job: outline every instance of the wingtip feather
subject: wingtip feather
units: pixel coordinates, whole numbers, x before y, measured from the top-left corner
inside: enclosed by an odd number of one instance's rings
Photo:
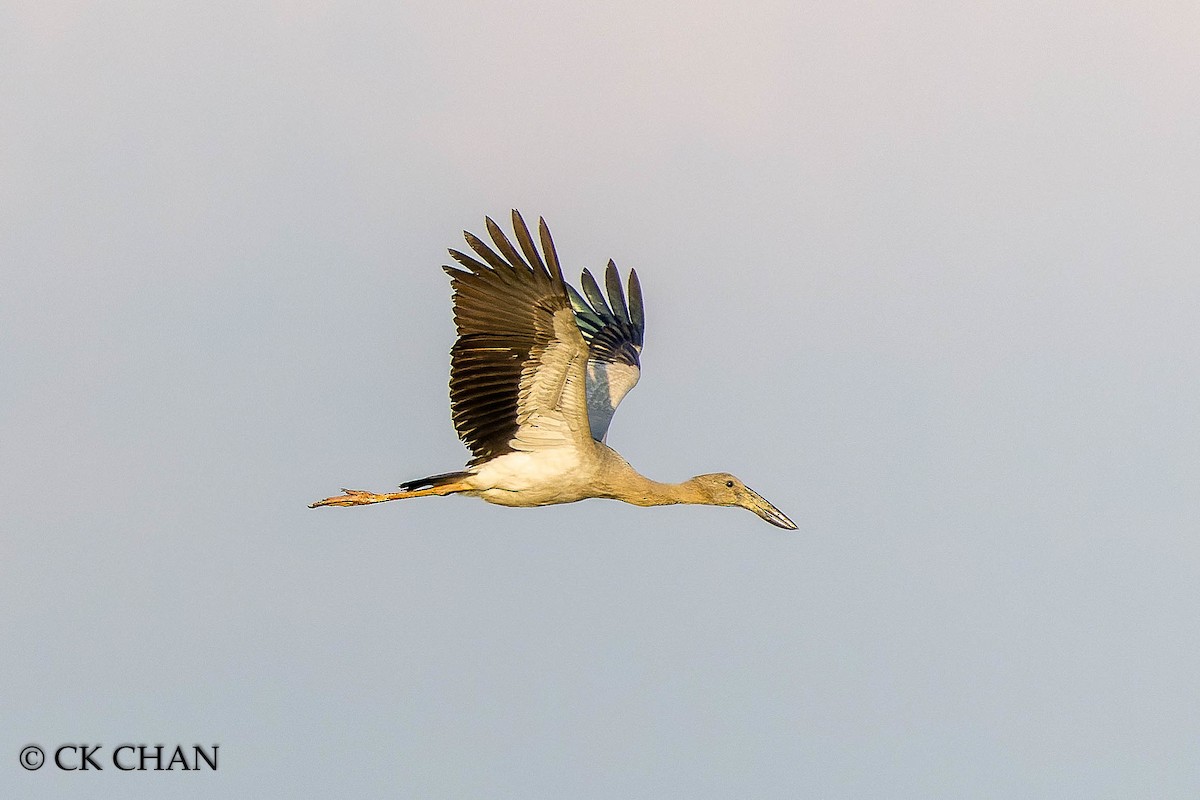
[[[635,342],[640,348],[643,344],[645,324],[644,303],[640,282],[635,269],[631,269],[628,279],[628,292],[630,319],[637,339]]]
[[[539,216],[539,236],[546,261],[548,274],[561,285],[565,284],[560,264],[549,228],[544,218]]]
[[[606,287],[611,307],[616,318],[620,321],[626,323],[631,322],[623,291],[618,270],[614,261],[610,259],[607,265],[605,276]]]
[[[511,212],[514,231],[522,251],[528,263],[535,271],[539,269],[545,270],[545,266],[538,252],[528,227],[519,211],[514,208]]]
[[[611,312],[595,278],[588,269],[584,269],[581,275],[581,283],[584,293],[595,312],[603,316],[611,316]]]

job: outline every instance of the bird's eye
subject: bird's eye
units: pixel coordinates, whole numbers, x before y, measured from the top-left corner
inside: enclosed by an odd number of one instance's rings
[[[725,484],[727,487],[731,488],[734,486],[734,482],[731,480],[727,480]]]

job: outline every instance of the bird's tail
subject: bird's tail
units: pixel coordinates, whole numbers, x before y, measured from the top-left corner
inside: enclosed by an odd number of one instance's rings
[[[472,474],[468,471],[458,471],[435,475],[406,482],[399,485],[401,491],[408,492],[445,486],[458,483]]]

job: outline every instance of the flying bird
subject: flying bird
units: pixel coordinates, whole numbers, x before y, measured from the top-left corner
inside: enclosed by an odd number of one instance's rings
[[[401,484],[399,492],[379,494],[349,489],[309,506],[353,506],[431,495],[465,494],[504,506],[527,507],[573,502],[589,498],[610,498],[641,506],[695,504],[744,507],[779,528],[797,529],[789,518],[736,477],[727,473],[702,474],[679,483],[661,483],[644,477],[604,441],[617,405],[638,381],[645,326],[642,292],[635,270],[628,274],[628,302],[615,264],[610,259],[605,275],[607,300],[589,270],[581,274],[582,295],[566,283],[547,224],[539,219],[540,252],[520,213],[512,211],[516,247],[490,217],[485,222],[494,247],[468,232],[463,234],[474,255],[448,250],[459,267],[443,266],[451,279],[457,339],[451,351],[450,401],[454,427],[474,456],[463,470],[439,474]]]

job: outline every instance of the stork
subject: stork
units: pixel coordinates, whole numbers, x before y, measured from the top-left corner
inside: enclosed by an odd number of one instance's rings
[[[694,504],[743,507],[782,529],[797,529],[789,518],[736,477],[727,473],[702,474],[679,483],[661,483],[644,477],[604,441],[617,405],[638,381],[644,333],[643,299],[636,271],[629,271],[627,303],[616,266],[610,259],[605,275],[607,301],[589,270],[582,273],[583,295],[566,284],[546,221],[539,220],[540,253],[520,213],[512,211],[516,247],[490,217],[485,223],[495,248],[467,231],[463,234],[474,255],[448,250],[460,267],[444,266],[451,279],[457,339],[451,351],[450,401],[454,427],[474,456],[463,470],[434,475],[399,485],[401,492],[377,493],[349,489],[309,506],[355,506],[423,496],[463,494],[504,506],[527,507],[574,502],[588,498],[609,498],[640,506]]]

